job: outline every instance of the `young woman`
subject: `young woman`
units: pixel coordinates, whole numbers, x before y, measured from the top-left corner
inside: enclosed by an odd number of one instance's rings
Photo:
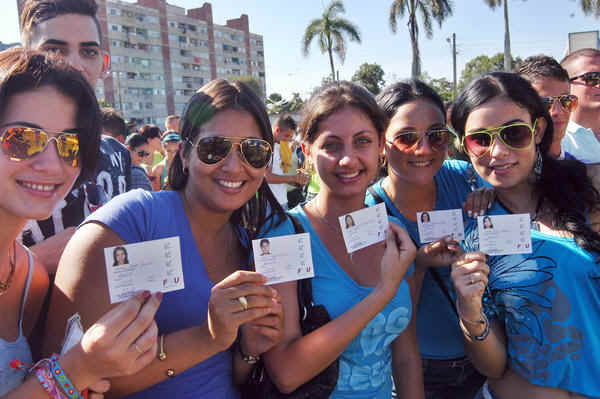
[[[52,297],[51,308],[61,314],[49,322],[49,347],[55,347],[60,338],[60,330],[66,316],[76,309],[87,321],[110,307],[104,269],[103,248],[176,236],[180,238],[185,289],[166,293],[161,308],[156,317],[160,336],[158,357],[136,376],[112,380],[112,395],[140,398],[235,398],[239,396],[234,383],[245,379],[254,358],[278,342],[281,333],[282,308],[276,291],[264,285],[264,278],[260,274],[238,270],[248,268],[249,240],[264,221],[268,206],[276,213],[283,213],[264,181],[265,169],[271,157],[272,134],[267,114],[261,100],[243,83],[215,80],[202,87],[188,102],[182,116],[182,143],[169,171],[169,181],[173,191],[149,192],[138,189],[122,195],[96,212],[79,229],[66,249],[56,277],[56,284],[65,295]],[[231,346],[239,335],[239,345]]]
[[[19,47],[0,53],[0,189],[2,196],[0,203],[0,309],[3,319],[0,325],[0,397],[5,398],[51,398],[34,375],[27,377],[26,368],[31,365],[33,358],[28,340],[32,333],[48,289],[48,277],[42,265],[34,261],[30,252],[16,240],[28,219],[46,219],[75,184],[84,181],[94,172],[100,138],[100,113],[93,90],[79,72],[36,54],[27,54]],[[156,350],[157,332],[153,317],[160,303],[160,295],[145,293],[119,305],[103,317],[85,333],[81,342],[55,361],[45,361],[40,369],[47,373],[49,365],[59,365],[78,391],[91,387],[103,392],[107,389],[107,381],[99,383],[100,379],[137,372],[151,361]],[[49,387],[58,383],[49,373],[45,378]],[[13,359],[20,361],[24,367],[12,368]]]
[[[467,350],[474,363],[489,379],[479,397],[504,399],[519,397],[552,399],[595,398],[600,396],[600,368],[596,355],[600,350],[600,340],[596,329],[600,322],[599,269],[600,236],[589,227],[588,218],[599,211],[600,197],[586,174],[585,166],[577,161],[557,161],[549,155],[553,132],[553,124],[546,107],[529,83],[517,75],[505,73],[492,73],[475,80],[460,94],[453,106],[452,122],[477,173],[494,187],[497,201],[490,214],[529,214],[532,221],[532,253],[487,257],[478,250],[478,234],[476,223],[469,227],[464,247],[469,251],[453,264],[452,277],[457,293],[457,302]]]
[[[301,335],[299,318],[296,282],[284,283],[276,286],[282,297],[285,311],[284,336],[282,342],[265,355],[267,370],[281,391],[290,392],[311,379],[339,357],[340,361],[339,377],[331,398],[390,398],[392,391],[392,374],[401,398],[423,398],[423,391],[420,364],[411,312],[410,286],[413,282],[409,270],[415,255],[415,248],[405,231],[392,221],[385,241],[348,254],[344,242],[339,217],[363,208],[365,191],[378,172],[378,162],[386,120],[371,95],[363,88],[347,81],[324,88],[305,105],[304,115],[300,125],[303,151],[318,175],[322,185],[319,194],[309,202],[289,211],[310,235],[315,276],[312,280],[314,302],[326,306],[332,321],[305,336]],[[288,220],[267,234],[271,236],[294,233],[292,222]]]
[[[448,146],[453,136],[447,129],[443,102],[437,93],[419,80],[407,80],[387,87],[377,98],[378,103],[390,120],[385,131],[384,153],[387,163],[387,176],[371,187],[366,199],[368,206],[383,201],[389,212],[404,224],[413,241],[422,247],[417,256],[415,278],[418,282],[415,305],[418,342],[423,364],[423,371],[426,399],[451,398],[472,399],[483,383],[484,378],[476,371],[465,355],[457,317],[454,307],[455,298],[450,277],[450,265],[457,254],[458,244],[448,239],[427,245],[420,242],[417,224],[417,213],[422,211],[421,222],[430,222],[428,211],[436,210],[461,209],[472,187],[479,183],[470,181],[476,175],[466,162],[446,159]]]

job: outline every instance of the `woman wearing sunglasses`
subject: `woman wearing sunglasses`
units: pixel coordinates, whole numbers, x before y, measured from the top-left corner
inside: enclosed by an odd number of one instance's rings
[[[415,277],[419,288],[415,295],[419,300],[415,302],[417,333],[421,356],[426,399],[465,398],[472,399],[485,380],[475,369],[465,354],[454,304],[455,298],[450,277],[450,265],[455,258],[458,244],[448,238],[426,245],[420,242],[417,221],[417,213],[462,208],[471,190],[471,179],[476,175],[467,162],[446,159],[448,147],[453,136],[447,129],[443,102],[437,93],[423,82],[412,79],[388,86],[377,98],[378,104],[390,119],[384,134],[384,153],[387,163],[387,176],[370,187],[365,201],[369,205],[384,201],[390,214],[399,219],[406,227],[413,241],[421,247],[415,265]],[[479,199],[483,201],[486,194],[482,192]]]
[[[490,212],[495,214],[528,213],[531,217],[532,253],[489,257],[478,251],[478,233],[475,225],[468,226],[464,246],[468,252],[453,264],[452,277],[457,294],[457,304],[466,347],[473,362],[489,379],[478,397],[503,399],[520,397],[557,399],[598,397],[600,368],[596,355],[600,350],[600,339],[596,331],[600,321],[600,299],[598,295],[600,236],[589,227],[588,218],[599,211],[600,195],[593,187],[583,164],[576,161],[559,161],[548,155],[554,130],[547,108],[527,81],[514,74],[492,73],[474,81],[460,94],[453,106],[451,120],[477,173],[495,188],[497,202]]]
[[[176,236],[180,239],[185,289],[166,293],[156,317],[160,336],[158,355],[150,365],[136,375],[111,381],[113,396],[135,398],[239,398],[234,382],[241,382],[258,356],[279,341],[283,312],[276,291],[264,285],[265,279],[257,273],[242,271],[249,263],[249,240],[265,221],[268,207],[277,213],[283,212],[263,179],[270,158],[273,139],[267,113],[260,99],[244,83],[215,80],[202,87],[187,103],[182,115],[181,144],[169,171],[169,181],[172,191],[151,192],[136,190],[123,194],[94,213],[79,229],[66,249],[55,279],[65,296],[55,295],[50,307],[62,315],[50,321],[50,347],[57,344],[65,317],[76,309],[86,321],[110,307],[106,281],[103,248]],[[238,336],[240,343],[232,345]]]
[[[363,208],[365,191],[378,172],[378,161],[386,119],[370,94],[363,88],[347,81],[323,88],[306,103],[300,127],[303,151],[319,177],[322,185],[319,194],[308,203],[296,207],[290,212],[310,235],[315,276],[312,280],[314,302],[325,306],[333,320],[307,335],[302,336],[300,328],[296,282],[279,284],[277,288],[282,295],[285,312],[284,338],[281,343],[265,355],[266,367],[272,379],[283,393],[293,391],[313,378],[339,357],[340,363],[337,384],[330,398],[390,398],[392,391],[392,373],[401,398],[423,398],[423,391],[414,326],[411,321],[410,271],[416,250],[404,229],[392,221],[385,241],[348,254],[343,238],[339,217]],[[292,222],[288,220],[266,235],[275,236],[294,233]]]
[[[100,379],[134,373],[150,363],[156,350],[156,328],[153,317],[160,303],[160,295],[141,294],[112,309],[85,333],[81,341],[57,359],[44,360],[28,376],[27,372],[41,344],[32,338],[38,336],[34,330],[49,284],[48,277],[43,266],[33,260],[32,254],[16,240],[28,219],[46,219],[74,185],[87,180],[94,170],[100,139],[100,113],[93,90],[79,72],[36,54],[27,54],[19,47],[0,53],[0,164],[2,200],[0,204],[1,233],[0,246],[0,312],[3,318],[0,328],[0,397],[5,398],[52,398],[51,390],[62,390],[56,371],[66,376],[78,391],[89,387],[105,392],[109,383]],[[102,397],[94,393],[89,397]]]

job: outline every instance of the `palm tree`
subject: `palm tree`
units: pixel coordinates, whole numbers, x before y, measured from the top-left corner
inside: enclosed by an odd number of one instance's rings
[[[580,5],[585,15],[588,15],[593,14],[596,18],[600,18],[600,0],[580,0]]]
[[[305,57],[308,56],[311,43],[314,38],[318,36],[318,43],[322,54],[328,53],[331,68],[332,80],[336,81],[333,57],[334,52],[343,64],[346,53],[346,41],[344,36],[348,36],[351,41],[355,41],[361,44],[361,38],[358,29],[353,23],[346,19],[338,17],[338,14],[346,12],[342,1],[337,0],[330,3],[323,13],[321,18],[313,19],[306,29],[302,39],[303,53]]]
[[[390,9],[389,18],[389,22],[392,32],[396,33],[397,27],[397,19],[403,17],[408,13],[408,22],[407,24],[411,41],[413,58],[412,59],[412,77],[417,79],[421,72],[421,64],[419,48],[418,44],[419,28],[417,20],[417,11],[420,15],[427,39],[431,39],[433,35],[432,19],[438,22],[440,27],[445,19],[452,15],[452,2],[449,0],[394,0]]]
[[[497,7],[504,6],[504,19],[505,29],[504,52],[504,70],[508,72],[512,71],[512,60],[510,44],[509,20],[508,15],[508,0],[483,0],[491,9],[495,9]]]

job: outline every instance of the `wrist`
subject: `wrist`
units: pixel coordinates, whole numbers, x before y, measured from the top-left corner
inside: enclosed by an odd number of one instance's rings
[[[84,358],[85,356],[79,346],[77,345],[58,359],[60,366],[76,388],[80,392],[102,379],[104,376],[97,376],[90,372],[87,364]]]

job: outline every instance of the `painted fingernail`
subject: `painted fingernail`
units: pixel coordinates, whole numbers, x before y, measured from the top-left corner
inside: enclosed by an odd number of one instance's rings
[[[142,296],[144,300],[148,299],[151,295],[151,294],[149,290],[145,290],[142,292]]]
[[[162,300],[163,296],[163,293],[159,291],[160,292],[157,292],[154,294],[157,300],[160,300],[158,301]]]

